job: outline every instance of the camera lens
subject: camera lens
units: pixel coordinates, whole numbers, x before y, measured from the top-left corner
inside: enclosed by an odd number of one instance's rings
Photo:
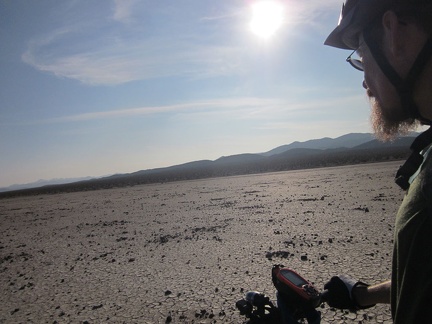
[[[249,291],[251,292],[247,292],[246,295],[245,299],[254,306],[259,307],[265,305],[268,300],[268,296],[267,298],[264,294],[254,291]]]

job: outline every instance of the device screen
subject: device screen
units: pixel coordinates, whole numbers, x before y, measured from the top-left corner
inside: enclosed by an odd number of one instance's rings
[[[307,282],[292,272],[287,270],[283,270],[283,268],[280,272],[284,277],[295,285],[299,287],[301,287],[304,285],[308,284]]]

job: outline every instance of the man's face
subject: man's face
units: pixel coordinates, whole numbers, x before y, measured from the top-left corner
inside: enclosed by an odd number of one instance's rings
[[[394,87],[383,73],[373,57],[368,47],[361,36],[360,41],[360,46],[357,53],[361,56],[364,67],[364,85],[366,89],[366,93],[369,99],[371,107],[371,124],[374,132],[377,138],[384,141],[392,140],[400,134],[405,134],[417,126],[416,122],[409,118],[408,114],[402,107],[399,96]],[[386,49],[383,47],[384,54]]]

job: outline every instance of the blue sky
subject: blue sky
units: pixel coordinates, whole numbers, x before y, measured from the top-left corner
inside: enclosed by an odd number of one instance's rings
[[[262,39],[250,31],[253,0],[178,0],[174,1],[148,0],[37,0],[0,0],[0,142],[0,187],[44,179],[107,175],[168,166],[203,159],[213,160],[223,156],[241,153],[258,153],[292,142],[324,137],[335,137],[352,132],[370,132],[368,103],[361,85],[363,75],[344,62],[349,52],[324,46],[322,42],[337,22],[341,5],[340,0],[283,0],[284,20],[280,29],[268,39]]]

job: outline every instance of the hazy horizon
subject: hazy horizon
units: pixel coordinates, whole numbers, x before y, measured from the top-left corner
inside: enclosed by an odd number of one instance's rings
[[[114,173],[108,174],[95,176],[89,175],[82,175],[78,177],[70,178],[60,178],[40,179],[27,183],[15,183],[7,186],[1,187],[0,188],[1,189],[6,189],[10,187],[25,185],[31,185],[39,183],[49,182],[49,183],[57,181],[66,181],[61,183],[66,183],[70,181],[77,181],[84,180],[92,178],[108,177],[109,176],[117,174],[122,174],[122,172],[116,172]],[[247,154],[251,153],[254,154],[258,154],[265,153],[276,148],[273,148],[269,150],[264,152],[239,152],[235,154]],[[198,160],[189,160],[179,164],[194,162]],[[130,171],[133,172],[144,170],[148,170],[146,169],[141,169],[137,170]],[[162,168],[172,166],[174,165],[168,165],[170,166],[155,167],[158,168]],[[298,141],[293,141],[295,142],[285,144],[281,145],[288,145]],[[221,156],[215,159],[216,160],[225,156]],[[202,159],[205,160],[210,160],[208,159]]]
[[[20,183],[14,184],[4,187],[0,187],[0,192],[3,192],[11,190],[16,190],[41,187],[47,185],[67,184],[80,181],[104,178],[109,177],[114,175],[129,174],[142,171],[147,171],[167,168],[185,165],[192,163],[208,161],[216,162],[224,158],[235,157],[245,155],[245,156],[254,155],[261,155],[268,157],[281,154],[289,150],[302,148],[307,149],[314,149],[321,150],[347,148],[345,149],[355,148],[373,140],[377,140],[373,133],[350,133],[334,138],[328,138],[328,137],[303,141],[296,141],[276,147],[264,152],[239,152],[235,154],[227,156],[221,156],[213,160],[207,159],[188,161],[179,164],[153,168],[149,169],[144,169],[134,170],[126,173],[118,172],[98,176],[86,175],[74,178],[63,178],[39,179],[36,181],[28,183]],[[405,136],[412,137],[419,133],[410,132],[409,134],[400,136],[403,137]],[[341,162],[343,166],[345,162]],[[389,144],[393,143],[392,140]]]

